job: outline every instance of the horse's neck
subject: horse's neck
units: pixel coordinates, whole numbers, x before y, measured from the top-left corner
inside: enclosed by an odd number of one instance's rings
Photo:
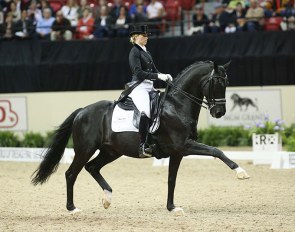
[[[189,98],[179,91],[175,89],[170,89],[170,90],[167,96],[167,105],[174,108],[174,110],[176,114],[189,119],[196,121],[198,120],[200,111],[200,105]],[[176,82],[176,86],[183,91],[199,99],[203,100],[203,97],[200,84],[201,83],[201,79],[200,78],[196,78],[193,80],[189,80],[189,78],[185,79],[187,80],[179,80]]]

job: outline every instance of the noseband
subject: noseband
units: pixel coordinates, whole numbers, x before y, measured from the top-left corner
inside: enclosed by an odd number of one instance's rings
[[[210,110],[216,106],[217,105],[225,104],[226,103],[226,99],[224,98],[215,98],[214,95],[214,78],[218,78],[217,79],[221,78],[225,81],[226,85],[228,81],[227,76],[227,74],[225,77],[218,75],[214,75],[215,72],[214,67],[209,77],[202,86],[203,89],[208,83],[209,85],[209,94],[208,99],[206,96],[206,100],[204,100],[200,99],[185,91],[181,89],[171,82],[167,80],[167,84],[176,90],[195,103],[206,109]],[[202,105],[205,104],[206,106]]]
[[[214,78],[218,78],[217,79],[221,78],[225,81],[226,85],[228,81],[227,76],[226,74],[225,77],[219,75],[217,76],[215,75],[214,77],[215,70],[213,69],[209,78],[205,83],[203,86],[204,88],[206,84],[209,83],[209,93],[208,100],[206,96],[207,103],[205,103],[208,107],[209,111],[217,105],[218,105],[226,104],[226,99],[224,98],[215,98],[214,95]]]

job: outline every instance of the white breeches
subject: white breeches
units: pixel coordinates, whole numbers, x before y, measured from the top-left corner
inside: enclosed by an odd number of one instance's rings
[[[149,80],[145,80],[135,88],[134,89],[129,95],[132,99],[135,105],[141,114],[143,111],[150,119],[150,105],[149,92],[153,90],[154,90],[153,83],[153,82]]]

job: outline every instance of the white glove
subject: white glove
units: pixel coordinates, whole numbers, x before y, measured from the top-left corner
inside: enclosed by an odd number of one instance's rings
[[[169,81],[167,80],[172,81],[173,80],[172,76],[169,74],[165,74],[159,73],[158,75],[158,79],[162,80],[163,81]]]

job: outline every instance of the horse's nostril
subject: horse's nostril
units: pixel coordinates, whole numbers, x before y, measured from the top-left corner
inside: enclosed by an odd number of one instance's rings
[[[217,112],[216,114],[216,118],[219,118],[223,116],[222,112]]]

